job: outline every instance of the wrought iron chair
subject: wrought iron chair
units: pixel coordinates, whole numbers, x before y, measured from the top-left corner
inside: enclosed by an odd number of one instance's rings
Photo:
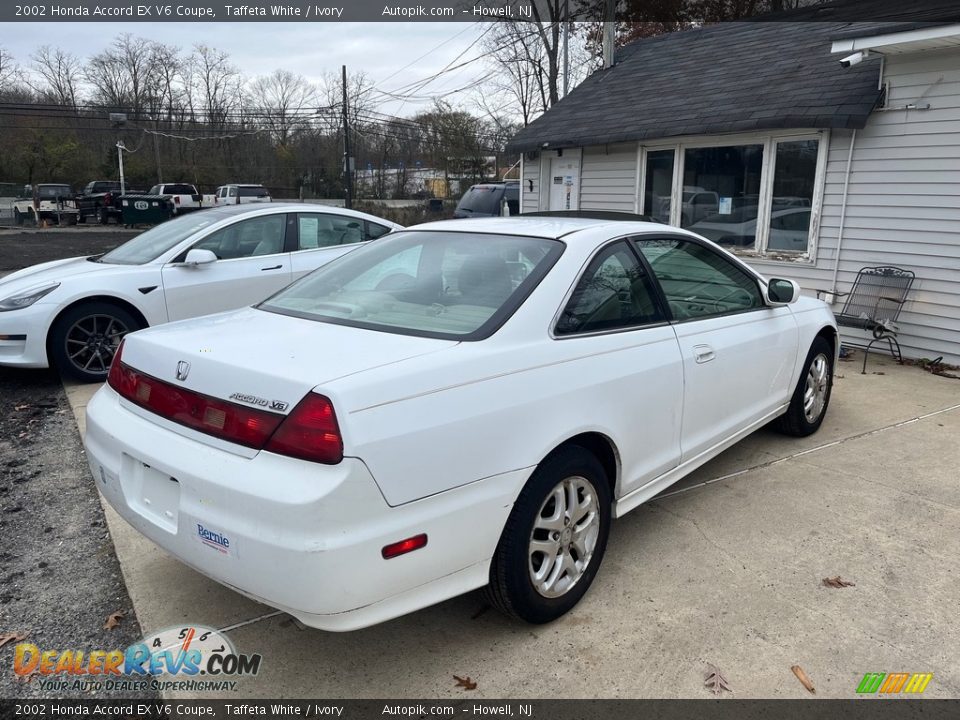
[[[832,293],[839,297],[846,297],[842,310],[835,314],[838,325],[872,332],[873,338],[864,348],[862,374],[865,374],[868,354],[873,345],[880,341],[886,341],[892,356],[902,365],[903,357],[897,338],[896,321],[906,300],[915,278],[915,272],[891,266],[863,267],[859,271],[849,293]],[[817,290],[818,298],[831,291]],[[845,344],[864,347],[855,343],[846,342]]]

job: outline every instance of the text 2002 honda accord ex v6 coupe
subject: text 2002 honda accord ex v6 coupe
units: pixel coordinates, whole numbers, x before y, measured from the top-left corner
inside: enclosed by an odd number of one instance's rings
[[[818,430],[828,404],[837,340],[834,318],[824,303],[802,296],[792,280],[765,280],[731,255],[691,233],[645,222],[520,217],[439,222],[404,231],[336,260],[255,307],[147,329],[127,336],[112,365],[108,383],[88,405],[86,444],[94,477],[108,501],[140,532],[196,570],[321,629],[348,630],[374,624],[486,585],[496,606],[531,623],[547,622],[570,610],[587,591],[602,560],[612,519],[632,509],[771,419],[790,435],[806,435]]]

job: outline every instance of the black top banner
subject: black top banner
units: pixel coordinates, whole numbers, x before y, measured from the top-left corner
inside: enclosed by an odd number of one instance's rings
[[[5,0],[0,6],[0,22],[109,22],[126,23],[149,22],[277,22],[300,23],[332,22],[485,22],[502,20],[550,23],[566,19],[572,22],[597,22],[603,20],[607,3],[603,0],[229,0],[186,0],[179,2],[148,0],[45,0],[10,2]],[[750,12],[745,14],[743,0],[617,0],[615,17],[622,22],[668,22],[707,23],[739,20],[793,22],[840,22],[945,23],[960,22],[960,2],[955,0],[758,0],[750,4]]]

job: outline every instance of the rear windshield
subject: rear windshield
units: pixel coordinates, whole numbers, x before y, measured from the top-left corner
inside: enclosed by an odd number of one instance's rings
[[[55,198],[59,197],[72,196],[72,191],[69,185],[44,185],[38,187],[38,198]]]
[[[268,197],[269,193],[265,187],[245,187],[241,186],[239,189],[239,197],[254,197],[259,198]]]
[[[187,194],[191,195],[196,193],[196,189],[192,185],[180,184],[175,184],[169,185],[162,186],[162,194]]]
[[[563,252],[562,242],[540,238],[449,232],[404,231],[375,242],[324,266],[259,305],[261,309],[318,321],[419,336],[452,339],[483,339],[499,327],[517,308]]]
[[[457,206],[457,210],[467,210],[476,213],[480,213],[492,215],[499,215],[500,210],[499,205],[499,201],[502,196],[502,186],[472,186],[462,197]]]

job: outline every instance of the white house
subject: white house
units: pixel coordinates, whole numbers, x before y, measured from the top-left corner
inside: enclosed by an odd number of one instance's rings
[[[721,24],[637,41],[621,49],[613,67],[599,71],[510,141],[512,149],[523,153],[521,212],[556,209],[604,209],[638,213],[693,230],[730,248],[767,276],[794,277],[804,288],[848,291],[860,267],[895,266],[915,272],[914,286],[897,324],[905,356],[960,364],[960,23],[910,23],[763,22]],[[866,337],[857,331],[845,332],[848,342]]]

